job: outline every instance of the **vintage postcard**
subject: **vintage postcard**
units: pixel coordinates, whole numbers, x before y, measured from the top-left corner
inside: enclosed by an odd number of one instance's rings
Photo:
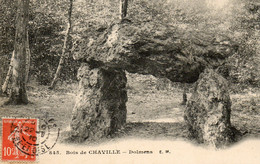
[[[159,163],[188,164],[234,164],[245,163],[256,164],[260,163],[260,32],[260,0],[254,0],[11,0],[0,0],[0,128],[0,164],[49,164],[53,163],[72,164],[84,163],[117,164]]]

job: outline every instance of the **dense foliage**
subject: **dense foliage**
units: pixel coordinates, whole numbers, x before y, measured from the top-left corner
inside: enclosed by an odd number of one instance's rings
[[[198,30],[203,30],[207,33],[216,33],[224,35],[229,35],[239,43],[238,53],[231,56],[225,65],[228,77],[233,83],[244,84],[254,86],[260,86],[260,75],[259,71],[260,53],[260,26],[260,3],[256,0],[178,0],[130,0],[129,5],[127,18],[133,21],[140,21],[164,23],[170,25],[178,26],[190,32]],[[66,30],[69,1],[55,0],[31,0],[30,11],[29,34],[31,53],[31,64],[30,79],[36,79],[42,84],[48,84],[52,79],[58,64],[59,56],[61,53],[64,36],[64,31]],[[119,17],[119,5],[117,0],[75,0],[73,8],[71,42],[70,48],[79,42],[91,36],[97,35],[108,26],[111,22],[118,21]],[[15,29],[14,24],[16,8],[15,7],[15,1],[2,0],[0,6],[0,13],[1,17],[0,22],[0,81],[1,85],[6,74],[13,47]],[[69,50],[66,55],[67,59],[61,74],[61,80],[66,81],[75,80],[77,69],[80,64],[72,59],[72,54]]]
[[[57,67],[62,48],[64,36],[64,32],[66,28],[67,13],[68,3],[64,3],[63,1],[47,1],[35,0],[30,2],[29,36],[29,40],[31,55],[30,80],[35,79],[41,84],[46,85],[50,83],[53,77]],[[8,69],[8,65],[11,57],[11,53],[13,50],[14,39],[15,29],[15,1],[2,1],[0,6],[1,10],[1,15],[4,19],[0,22],[1,39],[0,37],[1,47],[0,55],[1,59],[1,73],[1,84],[2,84]],[[67,59],[60,78],[64,81],[70,82],[75,79],[77,70],[79,64],[73,60],[71,55],[69,50],[66,55]]]

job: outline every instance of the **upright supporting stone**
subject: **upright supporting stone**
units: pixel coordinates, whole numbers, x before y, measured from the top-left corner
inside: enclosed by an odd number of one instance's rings
[[[231,102],[228,90],[228,85],[226,80],[221,76],[216,73],[212,70],[207,69],[201,74],[199,79],[196,85],[193,93],[186,107],[184,118],[189,128],[190,136],[196,139],[200,143],[205,143],[211,145],[215,147],[222,147],[234,141],[235,137],[235,129],[231,125],[230,119],[231,109]]]
[[[84,64],[79,68],[78,75],[79,80],[80,78],[77,98],[75,106],[73,110],[73,117],[71,123],[71,139],[78,142],[82,142],[87,139],[92,140],[97,140],[101,138],[106,137],[113,133],[124,125],[126,121],[126,108],[127,96],[126,85],[127,79],[124,71],[120,70],[97,68],[92,69],[86,64]]]

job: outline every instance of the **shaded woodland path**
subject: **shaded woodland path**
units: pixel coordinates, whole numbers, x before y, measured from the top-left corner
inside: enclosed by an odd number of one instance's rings
[[[127,104],[127,123],[124,129],[123,129],[116,134],[117,137],[126,137],[126,135],[130,137],[149,137],[153,138],[162,137],[172,138],[179,137],[186,137],[186,130],[183,116],[184,106],[180,105],[182,94],[181,89],[176,92],[172,92],[153,90],[149,90],[138,92],[135,90],[129,90],[129,96]],[[28,95],[29,95],[31,102],[27,105],[20,105],[0,106],[0,116],[18,117],[45,118],[45,117],[54,118],[59,126],[61,127],[61,131],[66,131],[69,126],[71,115],[75,102],[75,96],[76,84],[63,89],[58,89],[55,91],[51,91],[45,86],[29,87]],[[0,105],[8,98],[4,97],[0,97]]]
[[[124,128],[115,134],[113,139],[126,138],[165,139],[173,140],[176,139],[187,139],[187,132],[183,118],[184,106],[179,105],[182,99],[182,89],[178,88],[174,88],[171,90],[159,90],[152,88],[139,88],[140,83],[132,84],[134,88],[130,87],[128,90],[127,115],[127,122]],[[47,90],[47,86],[39,86],[35,87],[31,86],[29,88],[28,94],[32,103],[26,105],[12,106],[14,105],[6,106],[0,106],[0,117],[8,116],[11,117],[20,117],[43,118],[45,117],[54,118],[56,122],[63,132],[67,130],[71,119],[71,115],[75,102],[75,97],[76,85],[69,85],[58,88],[54,91]],[[258,113],[260,112],[259,103],[260,101],[259,92],[247,93],[231,94],[233,104],[232,106],[231,121],[233,125],[246,134],[244,137],[260,137],[260,131],[259,127],[260,123],[260,116]],[[3,97],[0,97],[0,105],[8,98]],[[60,141],[64,137],[66,137],[66,132],[61,136]],[[252,101],[256,101],[256,105],[252,105]]]

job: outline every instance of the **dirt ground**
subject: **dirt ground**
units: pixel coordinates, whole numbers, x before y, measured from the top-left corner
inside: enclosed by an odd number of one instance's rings
[[[124,129],[120,130],[114,139],[132,138],[159,139],[167,139],[171,140],[178,139],[187,139],[187,130],[183,118],[184,106],[180,105],[182,98],[182,89],[178,88],[174,88],[170,91],[164,90],[159,90],[152,88],[135,88],[131,87],[128,89],[127,116],[127,123]],[[29,86],[28,95],[30,102],[28,105],[11,106],[0,106],[0,117],[17,117],[44,118],[46,117],[55,119],[57,125],[61,128],[61,132],[65,134],[60,137],[66,136],[66,131],[68,130],[71,117],[72,110],[75,103],[75,99],[77,84],[59,87],[54,91],[48,90],[47,86]],[[249,91],[245,93],[231,94],[232,102],[232,108],[231,121],[234,126],[244,134],[244,138],[251,137],[255,138],[260,138],[260,100],[259,91]],[[8,99],[5,97],[0,97],[0,104],[1,104]],[[189,92],[188,97],[191,96]],[[2,121],[0,125],[2,128]]]

